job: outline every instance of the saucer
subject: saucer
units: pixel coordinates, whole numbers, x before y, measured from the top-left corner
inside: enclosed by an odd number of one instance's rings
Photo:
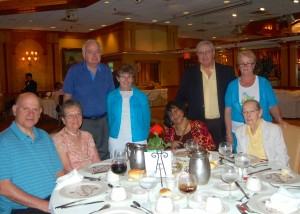
[[[178,214],[179,210],[179,209],[178,205],[177,205],[173,203],[174,204],[174,208],[173,208],[172,212],[169,213],[171,214]],[[152,208],[154,214],[168,214],[166,213],[162,213],[156,210],[156,208],[154,204],[153,210]]]
[[[139,186],[134,186],[129,188],[129,192],[132,194],[138,194],[138,195],[142,194],[146,194],[147,192],[147,190]]]
[[[125,199],[124,200],[116,201],[115,201],[111,199],[111,195],[110,194],[105,197],[105,201],[110,202],[117,202],[115,203],[120,202],[127,202],[131,200],[132,198],[131,194],[129,193],[127,193],[127,195]]]

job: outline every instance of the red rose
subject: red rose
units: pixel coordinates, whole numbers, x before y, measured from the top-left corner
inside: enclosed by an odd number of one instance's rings
[[[163,132],[163,128],[159,125],[156,124],[150,128],[150,132],[154,134],[156,132],[158,135],[162,133]]]

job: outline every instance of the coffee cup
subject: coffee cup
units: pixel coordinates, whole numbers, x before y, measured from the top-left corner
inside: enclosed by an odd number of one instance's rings
[[[256,176],[252,176],[247,179],[246,188],[251,191],[260,191],[262,188],[262,184],[260,179]]]
[[[107,182],[116,182],[120,180],[120,179],[119,175],[114,173],[110,170],[107,172]]]
[[[111,194],[110,196],[112,201],[121,201],[126,199],[127,195],[125,188],[121,186],[116,186],[112,188]]]
[[[205,210],[210,213],[221,213],[223,209],[223,205],[221,199],[219,197],[215,196],[210,196],[208,197],[207,197],[205,206]]]
[[[174,211],[174,206],[173,202],[171,198],[167,196],[160,196],[157,201],[156,204],[156,211],[162,214],[164,214],[173,213]]]

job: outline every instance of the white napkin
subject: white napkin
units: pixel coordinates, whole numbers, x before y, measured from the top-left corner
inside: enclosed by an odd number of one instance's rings
[[[291,213],[297,211],[300,206],[300,195],[293,194],[291,193],[286,189],[282,186],[278,189],[278,191],[273,194],[270,198],[271,199],[265,202],[267,209],[274,209],[281,212],[285,214]]]
[[[60,189],[67,185],[77,183],[82,181],[84,177],[83,175],[79,174],[77,170],[75,169],[73,170],[67,174],[58,178],[56,182],[57,183],[55,189],[56,190]]]

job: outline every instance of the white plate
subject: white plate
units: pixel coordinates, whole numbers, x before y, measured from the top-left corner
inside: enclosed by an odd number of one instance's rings
[[[109,187],[108,186],[108,185],[101,182],[81,182],[79,183],[68,185],[62,188],[59,192],[60,195],[67,198],[81,199],[82,198],[88,198],[92,197],[97,196],[107,191]]]
[[[180,149],[174,150],[172,151],[174,156],[176,157],[185,158],[189,158],[189,154],[190,154],[187,150],[183,148],[184,149]]]
[[[177,214],[179,210],[179,209],[178,205],[177,205],[173,203],[174,204],[174,208],[172,212],[170,213],[174,214]],[[156,203],[152,208],[153,211],[154,209],[153,213],[156,214],[164,214],[162,213],[158,211],[157,212],[155,205],[156,207]]]
[[[147,192],[147,190],[139,186],[134,186],[129,188],[130,193],[135,194],[146,194]]]
[[[101,211],[97,212],[97,214],[146,214],[142,211],[134,208],[128,207],[115,207],[113,208],[105,209]]]
[[[267,186],[263,184],[262,183],[262,187],[260,191],[254,191],[250,190],[246,187],[246,183],[242,185],[242,186],[244,190],[252,193],[259,192],[263,192],[267,190]]]
[[[116,201],[115,201],[111,199],[111,195],[107,195],[105,198],[105,202],[106,201],[111,203],[112,202],[118,202],[116,203],[121,202],[129,202],[127,201],[131,200],[132,197],[130,193],[127,193],[127,195],[125,199],[124,200]]]
[[[106,163],[98,162],[100,163],[95,163],[88,165],[87,166],[83,168],[83,171],[93,174],[104,173],[111,169],[111,165],[110,163]]]
[[[192,208],[199,209],[204,213],[210,213],[205,210],[205,203],[207,198],[211,196],[216,196],[220,198],[222,197],[210,192],[200,192],[198,193],[192,194],[189,198],[190,205]],[[226,205],[223,202],[222,204],[223,210],[217,214],[224,214],[229,212],[230,210],[230,208]]]
[[[229,184],[227,183],[222,182],[218,182],[213,185],[214,187],[215,188],[222,191],[229,191]],[[234,184],[232,184],[231,189],[231,191],[234,191],[238,189],[236,185]]]
[[[257,173],[257,177],[258,176],[264,181],[276,184],[291,184],[300,182],[300,177],[299,175],[292,172],[287,176],[283,177],[282,175],[281,177],[281,171],[279,170],[270,170],[272,171],[267,171],[259,173]]]
[[[171,198],[173,201],[177,201],[183,198],[184,197],[186,196],[182,193],[176,190],[171,190]],[[159,198],[160,196],[159,192],[156,196],[156,198]]]
[[[271,194],[258,194],[260,195],[256,195],[249,199],[248,205],[252,210],[262,214],[284,214],[281,212],[277,211],[273,211],[271,212],[267,210],[265,205],[265,201],[269,200],[271,196]],[[298,211],[296,211],[290,214],[296,214],[300,212]]]

